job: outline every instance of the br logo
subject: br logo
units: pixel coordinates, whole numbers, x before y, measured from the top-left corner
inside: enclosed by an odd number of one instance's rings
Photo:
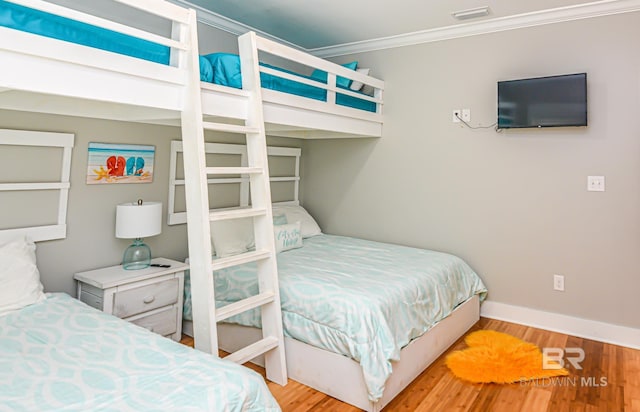
[[[569,348],[545,347],[543,350],[542,368],[547,370],[556,369],[560,369],[564,367],[566,361],[574,368],[578,370],[582,369],[580,364],[585,358],[585,353],[583,349],[575,347],[573,348]]]

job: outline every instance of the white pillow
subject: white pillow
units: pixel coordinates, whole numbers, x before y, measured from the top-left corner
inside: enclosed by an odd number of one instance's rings
[[[273,206],[273,215],[282,214],[286,215],[287,221],[292,222],[300,221],[301,225],[301,233],[303,238],[313,237],[322,233],[320,228],[313,218],[302,206],[294,205]]]
[[[361,82],[353,80],[350,86],[350,89],[355,91],[359,91],[365,85]],[[369,75],[370,69],[368,68],[360,68],[356,70],[356,71],[365,75]]]
[[[294,223],[274,226],[274,237],[277,253],[288,250],[302,247],[303,244],[300,227],[302,222],[298,221]]]
[[[241,219],[236,219],[221,221],[210,222],[212,245],[213,249],[218,257],[225,257],[243,253],[255,248],[253,222],[253,218],[245,218]]]
[[[45,299],[38,269],[36,263],[36,247],[34,243],[22,237],[0,245],[0,316],[6,315],[7,313],[18,310],[24,307],[41,301]]]

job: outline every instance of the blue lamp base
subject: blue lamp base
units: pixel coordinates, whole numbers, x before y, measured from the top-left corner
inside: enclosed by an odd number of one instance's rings
[[[122,264],[125,270],[137,270],[147,268],[150,266],[151,260],[151,251],[148,245],[142,242],[143,239],[137,238],[132,245],[129,246],[124,252]]]

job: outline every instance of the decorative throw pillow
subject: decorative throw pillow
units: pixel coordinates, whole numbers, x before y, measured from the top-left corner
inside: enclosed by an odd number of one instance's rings
[[[302,237],[307,238],[321,234],[321,229],[313,218],[302,206],[296,205],[283,205],[281,206],[274,206],[273,211],[274,215],[279,214],[284,214],[286,217],[288,222],[293,222],[300,221]]]
[[[301,248],[303,244],[300,227],[302,223],[298,221],[294,223],[279,225],[274,227],[274,237],[277,253],[296,248]]]
[[[327,72],[317,69],[311,73],[311,78],[316,80],[322,82],[326,83],[328,77]],[[344,77],[338,76],[336,80],[336,85],[346,88],[349,88],[352,82],[352,80]],[[357,64],[357,60],[349,63],[343,64],[342,66],[347,68],[351,70],[356,70]]]
[[[41,301],[45,299],[38,269],[36,263],[35,244],[31,241],[21,237],[0,245],[0,316],[27,306]]]
[[[356,81],[352,81],[352,82],[349,88],[354,91],[358,91],[363,88],[364,84],[361,82]],[[356,71],[359,73],[366,75],[369,75],[370,69],[368,68],[358,68]]]
[[[225,257],[243,253],[255,248],[254,233],[252,218],[244,218],[242,219],[237,219],[211,222],[211,236],[213,249],[218,257]]]
[[[205,54],[203,57],[209,61],[213,70],[212,79],[213,83],[241,89],[242,87],[242,76],[240,66],[240,60],[238,54],[220,53]]]
[[[273,223],[275,226],[287,224],[288,222],[287,218],[285,214],[281,214],[275,215],[274,213],[273,218]]]

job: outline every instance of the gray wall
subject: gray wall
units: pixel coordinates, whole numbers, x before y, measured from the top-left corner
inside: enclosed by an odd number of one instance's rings
[[[325,232],[355,236],[449,252],[463,257],[487,283],[490,300],[616,324],[640,328],[638,292],[640,288],[640,52],[636,39],[640,38],[640,14],[632,13],[340,57],[340,63],[356,59],[386,83],[384,136],[380,139],[341,141],[310,141],[304,143],[304,202]],[[588,72],[589,127],[515,131],[471,130],[451,122],[452,109],[471,108],[473,126],[493,124],[496,118],[496,81],[577,72]],[[606,175],[606,193],[586,192],[587,175]],[[564,274],[566,292],[553,291],[552,274]]]
[[[67,235],[65,239],[37,243],[37,259],[45,291],[52,292],[62,291],[75,296],[73,273],[119,264],[122,258],[122,254],[131,241],[115,238],[115,208],[117,204],[133,201],[139,198],[149,201],[161,201],[163,205],[163,216],[166,216],[169,178],[170,141],[180,139],[180,128],[61,116],[57,116],[0,110],[0,128],[75,133],[75,144],[73,150],[67,220]],[[88,142],[144,144],[155,146],[154,174],[153,183],[136,184],[87,185],[86,181]],[[0,209],[3,217],[0,221],[0,228],[16,227],[16,220],[22,225],[54,223],[57,210],[52,210],[52,205],[57,206],[56,198],[43,199],[47,206],[27,202],[6,201],[6,197],[0,196]],[[186,225],[167,226],[163,221],[162,234],[145,239],[153,255],[182,260],[188,255]],[[57,159],[53,161],[48,151],[37,151],[37,159],[28,157],[28,161],[45,167],[58,177]],[[242,143],[237,137],[207,133],[206,140],[211,142]],[[270,138],[267,143],[278,146],[300,146],[301,142],[292,139]],[[0,162],[16,161],[19,165],[24,159],[5,159],[2,154],[13,156],[13,152],[6,148],[0,152]],[[41,181],[42,175],[35,172],[33,179]],[[2,175],[0,179],[5,182],[8,176]],[[46,214],[46,219],[42,221],[41,214]]]
[[[115,205],[141,198],[147,201],[161,201],[166,212],[169,172],[168,174],[170,140],[179,138],[181,132],[176,128],[144,125],[60,116],[53,116],[0,110],[0,124],[1,128],[75,133],[75,145],[73,149],[67,219],[67,239],[42,242],[37,243],[37,258],[42,280],[46,291],[64,291],[75,296],[73,273],[120,263],[125,248],[132,242],[115,238]],[[140,184],[86,185],[88,146],[89,142],[146,144],[156,146],[153,183]],[[144,240],[151,247],[153,256],[161,256],[183,260],[186,254],[186,230],[180,226],[169,227],[163,224],[162,234]],[[4,205],[1,210],[4,216],[15,214],[36,213],[37,207],[9,209]]]

